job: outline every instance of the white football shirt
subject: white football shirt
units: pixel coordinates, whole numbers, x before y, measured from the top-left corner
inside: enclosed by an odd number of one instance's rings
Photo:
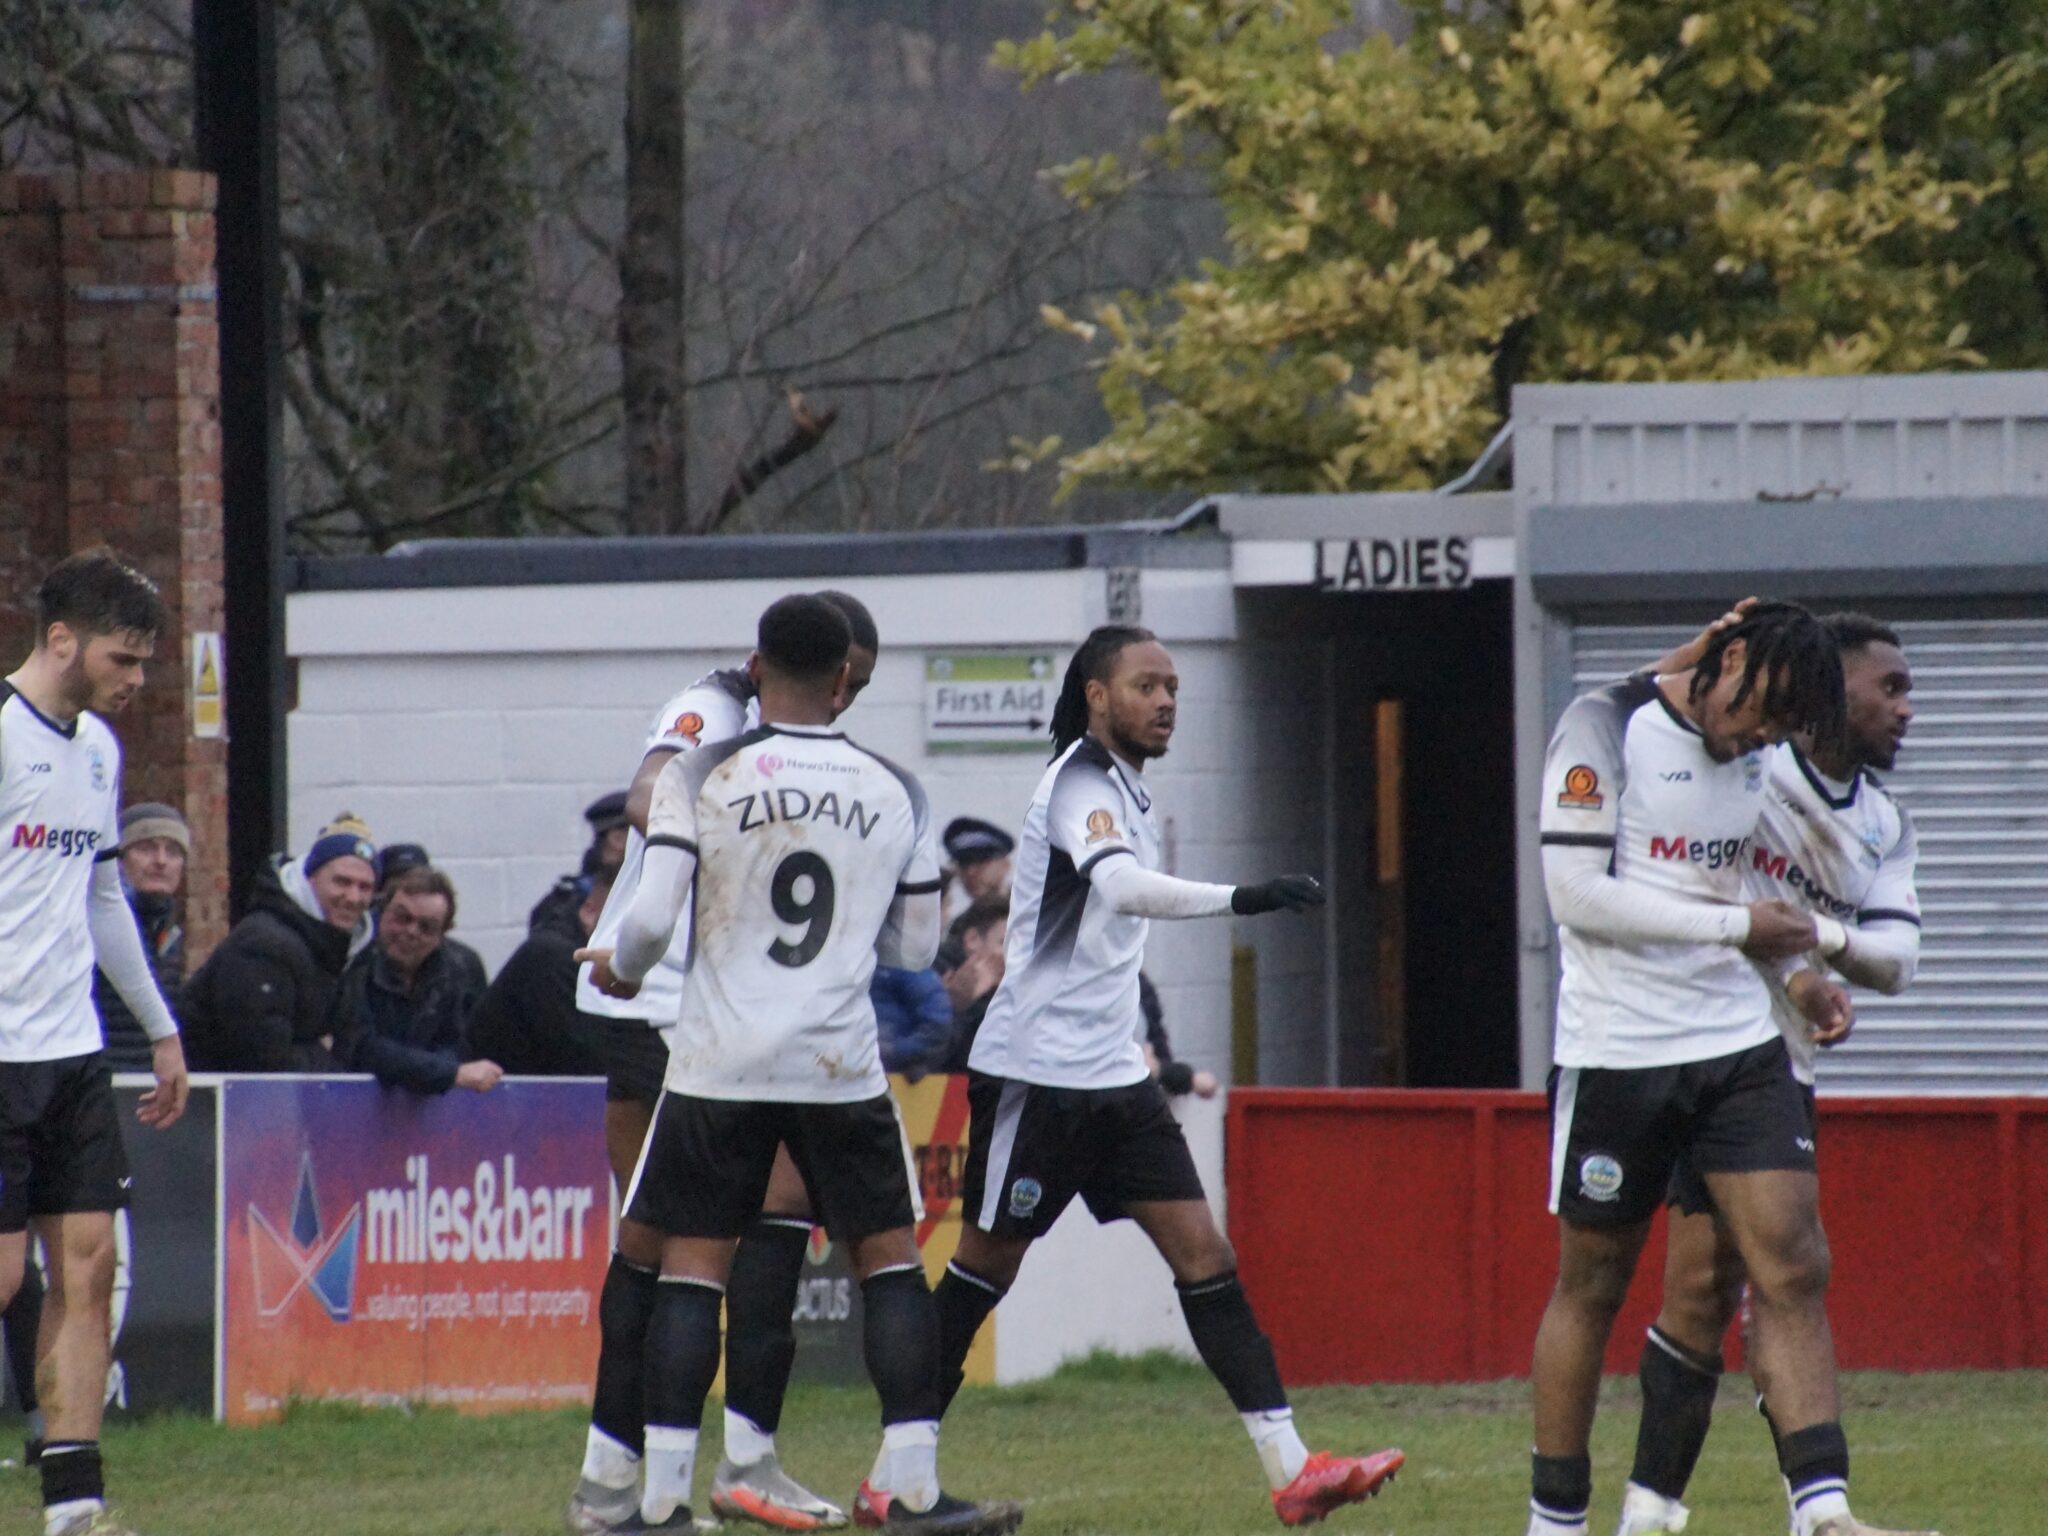
[[[118,802],[121,759],[118,741],[103,720],[87,712],[66,728],[46,718],[6,682],[0,680],[0,1061],[51,1061],[101,1050],[101,1026],[91,997],[94,954],[88,919],[93,865],[118,857]]]
[[[978,1071],[1028,1083],[1059,1087],[1108,1088],[1132,1085],[1149,1075],[1143,1056],[1139,977],[1149,925],[1145,918],[1119,913],[1093,892],[1089,873],[1107,858],[1130,856],[1147,870],[1159,869],[1161,843],[1150,796],[1139,775],[1094,738],[1085,735],[1047,768],[1027,812],[1016,854],[1003,978],[975,1037],[968,1064]]]
[[[684,847],[697,856],[691,911],[682,925],[692,945],[680,1016],[672,1040],[667,1087],[699,1098],[827,1103],[868,1100],[887,1092],[869,989],[880,939],[900,897],[935,896],[939,889],[939,849],[922,787],[911,774],[828,728],[767,725],[676,758],[657,779],[649,820],[648,841]]]
[[[1652,676],[1643,673],[1576,699],[1560,720],[1547,752],[1540,817],[1542,843],[1610,849],[1614,877],[1701,902],[1745,905],[1744,877],[1764,799],[1771,752],[1762,750],[1719,764],[1708,754],[1698,729],[1668,704]],[[1757,967],[1734,947],[1710,944],[1622,943],[1559,927],[1562,965],[1555,1048],[1556,1064],[1568,1067],[1645,1068],[1713,1059],[1768,1042],[1776,1035],[1768,989]]]
[[[1917,840],[1910,820],[1887,789],[1861,770],[1845,785],[1830,783],[1796,747],[1787,744],[1775,752],[1747,876],[1747,899],[1780,898],[1853,927],[1901,921],[1917,927],[1921,922],[1916,886]],[[1808,1022],[1775,984],[1771,987],[1774,1018],[1790,1049],[1795,1073],[1803,1083],[1814,1083],[1817,1051]]]
[[[743,669],[733,668],[711,672],[668,700],[653,721],[643,753],[664,747],[686,754],[704,745],[731,739],[760,723],[753,684]],[[678,1015],[687,960],[687,911],[668,953],[646,977],[635,999],[618,999],[600,991],[590,982],[591,966],[587,963],[579,970],[576,1005],[580,1012],[607,1017],[643,1021],[665,1029]],[[622,863],[589,942],[592,947],[612,948],[640,882],[646,842],[638,829],[629,827]]]

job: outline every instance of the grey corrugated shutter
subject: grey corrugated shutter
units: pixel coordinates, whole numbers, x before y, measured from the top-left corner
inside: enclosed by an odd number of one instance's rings
[[[1820,1085],[1825,1092],[1878,1094],[2048,1093],[2048,620],[1951,618],[1897,623],[1914,671],[1916,719],[1896,769],[1882,777],[1912,815],[1919,834],[1918,886],[1925,918],[1919,976],[1905,995],[1894,999],[1856,988],[1859,1023],[1851,1042],[1822,1057]],[[1654,659],[1693,632],[1693,627],[1595,624],[1577,625],[1573,639],[1574,692],[1598,685]]]

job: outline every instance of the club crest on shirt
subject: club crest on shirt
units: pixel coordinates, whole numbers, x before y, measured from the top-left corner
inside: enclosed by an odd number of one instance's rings
[[[1008,1205],[1009,1212],[1014,1218],[1023,1219],[1028,1218],[1040,1204],[1043,1194],[1042,1185],[1036,1180],[1025,1176],[1014,1181],[1011,1187]]]
[[[87,757],[90,780],[94,791],[104,791],[108,786],[107,766],[103,755],[97,747],[89,747]]]
[[[1744,757],[1745,791],[1752,793],[1760,792],[1764,788],[1765,776],[1765,761],[1762,753],[1752,752]]]
[[[1086,823],[1088,831],[1086,842],[1090,845],[1117,837],[1118,833],[1113,813],[1106,809],[1098,809],[1090,812]]]
[[[1605,1153],[1591,1153],[1582,1160],[1579,1172],[1581,1192],[1587,1199],[1602,1203],[1614,1202],[1618,1198],[1624,1179],[1624,1172],[1618,1161]]]
[[[670,733],[682,737],[693,747],[701,744],[701,735],[705,723],[702,716],[695,712],[687,712],[676,718]]]
[[[1557,802],[1559,808],[1597,810],[1604,805],[1604,797],[1599,788],[1599,776],[1590,765],[1580,764],[1568,769]]]

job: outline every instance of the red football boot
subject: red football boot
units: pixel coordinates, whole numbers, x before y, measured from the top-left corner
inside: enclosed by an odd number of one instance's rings
[[[1272,1494],[1276,1515],[1284,1526],[1316,1524],[1338,1507],[1372,1498],[1396,1475],[1406,1461],[1402,1451],[1392,1449],[1361,1457],[1337,1457],[1325,1452],[1313,1452],[1299,1474],[1284,1488]]]

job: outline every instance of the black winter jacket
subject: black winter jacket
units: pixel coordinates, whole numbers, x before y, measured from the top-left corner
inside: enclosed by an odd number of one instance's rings
[[[177,1015],[185,967],[183,931],[176,921],[176,899],[170,896],[142,894],[124,886],[130,907],[135,916],[145,953],[160,992]],[[112,1071],[151,1071],[154,1050],[144,1030],[103,971],[94,968],[93,996],[102,1021],[105,1061]]]
[[[189,982],[182,996],[180,1014],[188,1060],[193,1070],[335,1072],[345,1070],[331,1048],[336,1029],[340,977],[347,963],[351,934],[305,912],[288,896],[273,869],[258,874],[248,912]]]
[[[427,957],[409,992],[402,989],[381,950],[373,945],[360,954],[344,973],[338,1010],[336,1050],[350,1070],[373,1073],[385,1084],[419,1093],[443,1093],[453,1087],[462,1056],[467,1021],[483,988],[480,963],[472,967],[446,941]]]

